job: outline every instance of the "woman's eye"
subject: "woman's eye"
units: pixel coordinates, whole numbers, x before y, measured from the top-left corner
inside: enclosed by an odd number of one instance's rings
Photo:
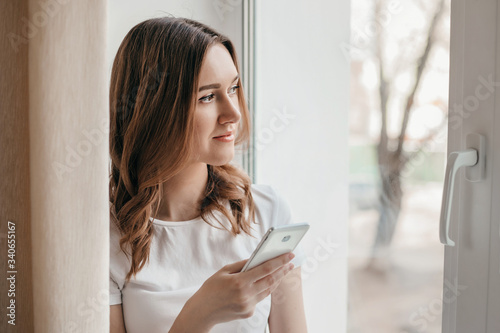
[[[215,98],[215,94],[214,93],[210,93],[210,94],[203,97],[198,100],[201,102],[206,103],[210,102]],[[235,94],[240,86],[238,85],[233,85],[229,90],[229,94],[233,95],[234,94]]]
[[[215,96],[212,92],[211,94],[210,94],[199,99],[199,101],[204,102],[208,102],[212,101]]]
[[[236,85],[234,86],[232,86],[229,91],[230,94],[236,93],[237,89],[241,86]]]

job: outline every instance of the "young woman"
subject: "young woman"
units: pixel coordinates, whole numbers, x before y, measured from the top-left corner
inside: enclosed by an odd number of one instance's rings
[[[113,64],[110,92],[110,151],[112,160],[110,181],[111,235],[110,280],[111,332],[143,333],[168,332],[225,332],[264,332],[267,323],[271,333],[302,333],[307,332],[303,306],[300,268],[301,258],[299,251],[291,264],[293,254],[287,254],[271,260],[246,272],[240,271],[264,234],[270,226],[292,223],[292,217],[286,201],[270,186],[251,184],[249,177],[239,168],[231,164],[236,144],[248,144],[250,120],[243,93],[236,55],[232,44],[227,38],[201,23],[187,19],[166,17],[147,20],[133,27],[121,44]]]

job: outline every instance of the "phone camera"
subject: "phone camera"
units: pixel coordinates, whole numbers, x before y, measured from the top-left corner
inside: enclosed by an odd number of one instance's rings
[[[283,236],[282,242],[287,242],[290,238],[292,236],[288,235],[284,237]]]

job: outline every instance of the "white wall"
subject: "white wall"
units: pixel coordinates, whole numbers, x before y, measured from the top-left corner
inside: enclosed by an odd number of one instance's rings
[[[256,82],[255,86],[256,102],[256,182],[270,184],[287,197],[297,222],[308,221],[312,226],[304,241],[304,248],[309,258],[303,267],[304,293],[309,332],[346,332],[347,289],[348,149],[349,65],[341,50],[340,44],[349,42],[350,6],[348,1],[319,1],[279,0],[269,1],[257,0],[256,12]]]
[[[167,1],[153,0],[136,1],[130,0],[125,1],[115,0],[109,0],[108,29],[109,43],[107,48],[108,56],[108,66],[110,74],[113,61],[119,46],[128,31],[135,25],[143,21],[151,18],[172,15],[176,17],[184,17],[193,19],[209,25],[214,28],[227,35],[234,42],[241,64],[242,34],[242,1],[231,1],[232,4],[222,7],[215,1],[183,0],[171,0]]]

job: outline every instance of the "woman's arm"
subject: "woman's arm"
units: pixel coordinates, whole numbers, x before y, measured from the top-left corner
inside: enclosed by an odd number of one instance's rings
[[[116,304],[118,305],[111,305],[110,308],[110,333],[126,333],[124,322],[123,313],[121,304]]]
[[[301,272],[301,268],[297,267],[290,272],[281,282],[277,289],[272,293],[271,300],[271,308],[269,320],[268,320],[271,333],[307,333],[307,329],[303,303]]]

